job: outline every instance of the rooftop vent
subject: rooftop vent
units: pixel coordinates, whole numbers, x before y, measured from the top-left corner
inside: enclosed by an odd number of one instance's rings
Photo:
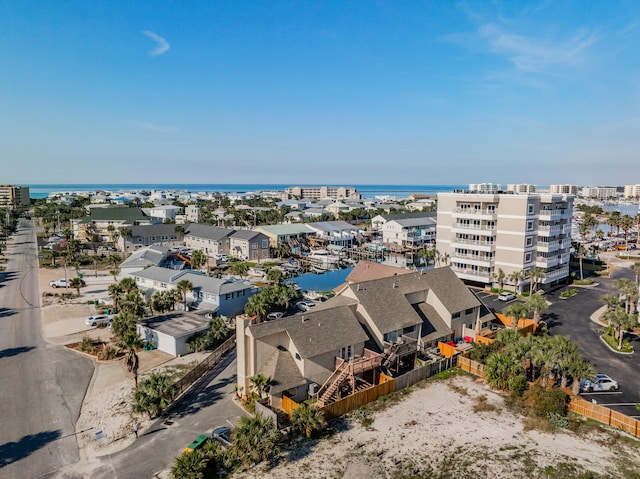
[[[394,289],[398,288],[398,285],[394,282],[392,286]]]
[[[305,318],[304,314],[301,318],[301,319],[303,323],[309,320],[307,319],[309,318]]]

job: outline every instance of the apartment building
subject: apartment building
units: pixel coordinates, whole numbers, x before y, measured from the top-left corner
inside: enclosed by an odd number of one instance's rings
[[[16,186],[12,185],[0,185],[0,207],[9,207],[10,209],[14,209],[18,207],[28,207],[30,204],[30,200],[29,187]]]
[[[549,194],[569,194],[574,196],[578,195],[579,187],[578,185],[562,184],[550,184]]]
[[[519,194],[523,194],[534,193],[537,191],[536,185],[532,184],[508,184],[506,190],[512,192]]]
[[[510,194],[504,193],[488,194],[461,192],[457,193],[442,193],[438,195],[437,232],[437,249],[461,279],[485,285],[496,285],[496,275],[501,268],[507,277],[513,273],[540,268],[545,274],[536,284],[543,289],[564,282],[569,275],[569,262],[571,239],[571,226],[574,196],[570,195],[530,194]],[[528,278],[518,282],[518,290],[523,291],[529,283]]]
[[[500,192],[502,188],[501,184],[487,183],[481,183],[477,184],[469,184],[469,192],[486,193],[495,193]]]
[[[635,184],[637,185],[625,185],[624,188],[624,197],[627,198],[633,198],[640,197],[640,184]]]
[[[616,187],[590,187],[582,187],[580,194],[583,198],[593,198],[601,200],[606,200],[611,198],[615,198],[618,196]]]
[[[294,186],[285,188],[285,195],[287,199],[298,198],[327,199],[325,198],[336,199],[361,199],[361,196],[354,187],[313,186]]]

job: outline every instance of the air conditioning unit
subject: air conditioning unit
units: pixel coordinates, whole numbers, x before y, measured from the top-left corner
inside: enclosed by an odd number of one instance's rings
[[[316,383],[310,383],[308,389],[308,393],[310,397],[312,397],[316,395],[319,389],[319,385]]]

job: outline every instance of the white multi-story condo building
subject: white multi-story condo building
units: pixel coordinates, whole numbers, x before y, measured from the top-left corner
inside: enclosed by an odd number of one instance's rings
[[[580,194],[583,198],[595,198],[601,200],[606,200],[612,198],[614,198],[618,196],[616,187],[582,187]]]
[[[578,193],[579,187],[578,185],[562,184],[551,184],[549,190],[550,194],[570,194],[576,196]]]
[[[497,276],[501,269],[505,275],[505,284],[509,284],[508,276],[516,272],[532,271],[537,268],[545,272],[536,282],[538,287],[543,289],[564,282],[569,275],[569,263],[571,239],[571,225],[574,196],[570,195],[530,194],[509,194],[505,193],[487,194],[467,192],[453,193],[442,193],[438,195],[437,225],[437,248],[441,256],[447,258],[447,262],[461,279],[487,285],[498,285]],[[529,283],[528,279],[518,280],[518,290],[522,291]]]
[[[291,187],[285,188],[285,194],[288,199],[297,198],[301,198],[324,199],[328,198],[333,199],[361,199],[361,196],[354,187],[315,186],[293,186]]]
[[[512,192],[520,194],[535,193],[536,191],[536,185],[532,184],[508,184],[506,190]]]
[[[640,197],[640,184],[635,184],[637,185],[625,185],[624,188],[624,197],[627,198],[633,198]]]
[[[496,193],[502,189],[501,184],[485,183],[480,183],[478,184],[469,184],[469,191],[473,192],[482,193]]]

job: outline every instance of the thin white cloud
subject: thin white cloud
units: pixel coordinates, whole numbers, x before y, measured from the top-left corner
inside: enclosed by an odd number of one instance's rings
[[[176,128],[168,127],[148,122],[144,122],[135,120],[130,120],[129,122],[132,126],[149,131],[164,133],[176,133]]]
[[[155,57],[161,55],[165,53],[170,49],[170,45],[164,38],[149,30],[142,31],[142,33],[151,39],[156,42],[156,47],[150,51],[150,55]]]
[[[583,29],[579,30],[571,37],[562,41],[554,41],[542,38],[531,38],[502,30],[494,24],[490,23],[481,26],[477,32],[480,40],[484,41],[490,52],[504,56],[519,70],[538,73],[550,73],[554,68],[575,66],[586,60],[586,50],[597,42],[597,36]]]

